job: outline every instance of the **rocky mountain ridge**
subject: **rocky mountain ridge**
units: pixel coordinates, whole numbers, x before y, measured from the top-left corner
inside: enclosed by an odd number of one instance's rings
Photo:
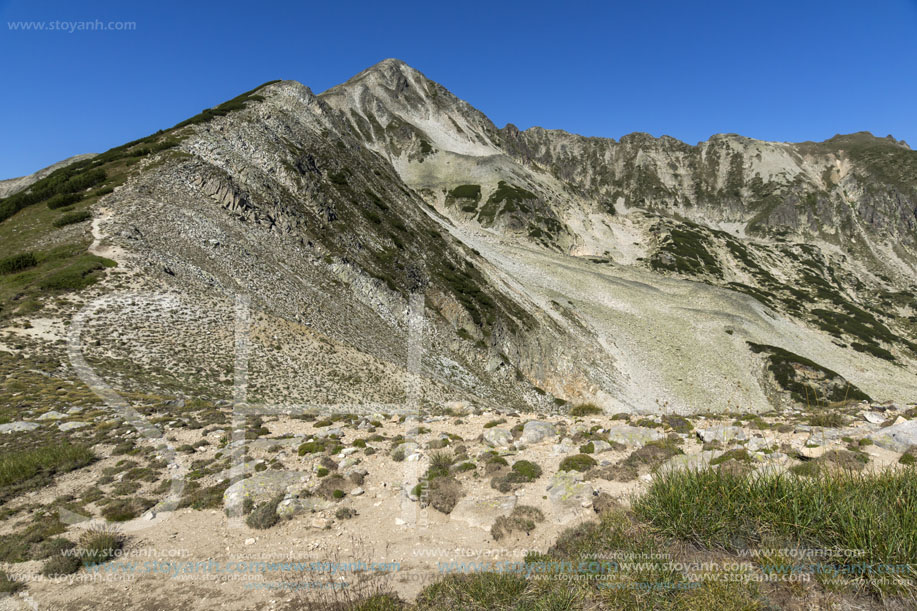
[[[118,271],[101,275],[83,299],[125,288],[172,292],[185,304],[161,330],[150,329],[148,309],[139,306],[108,312],[86,331],[93,361],[138,390],[155,378],[157,389],[227,395],[232,353],[222,339],[231,337],[232,299],[248,294],[257,313],[251,364],[253,401],[296,403],[392,403],[406,400],[406,385],[419,380],[424,406],[458,399],[501,409],[563,409],[567,402],[593,401],[612,412],[759,410],[859,399],[906,401],[917,395],[914,228],[915,188],[907,179],[916,154],[900,143],[859,134],[815,144],[766,143],[726,134],[695,146],[636,133],[616,141],[538,129],[497,128],[483,114],[400,61],[387,60],[320,95],[293,81],[271,82],[150,137],[117,148],[68,171],[105,173],[103,188],[72,204],[92,211],[95,221],[42,235],[33,248],[61,238],[92,239],[91,253],[117,253]],[[424,352],[420,372],[409,372],[407,350],[412,299],[421,294],[424,302]],[[143,342],[114,344],[105,335],[111,327],[134,329]],[[39,316],[67,319],[73,306],[47,304]],[[29,204],[3,223],[12,231],[39,205]],[[182,349],[174,349],[176,327],[188,335]],[[135,357],[145,351],[167,360],[156,364]],[[146,371],[125,376],[128,363]]]

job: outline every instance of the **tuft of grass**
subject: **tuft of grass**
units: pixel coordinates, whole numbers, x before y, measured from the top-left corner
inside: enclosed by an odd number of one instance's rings
[[[656,476],[646,495],[636,501],[634,511],[661,533],[709,548],[737,550],[775,540],[784,541],[804,547],[862,551],[861,557],[840,556],[824,559],[825,563],[848,568],[857,563],[874,567],[908,564],[917,558],[917,513],[904,509],[917,503],[917,472],[909,469],[892,470],[870,475],[849,471],[820,471],[811,477],[803,478],[788,474],[765,474],[742,476],[714,469],[673,471]],[[913,571],[903,575],[915,586]],[[873,574],[865,576],[868,583]]]
[[[86,531],[80,539],[77,554],[82,560],[84,565],[91,566],[104,563],[116,557],[120,551],[124,547],[125,539],[123,535],[114,530],[103,528]]]

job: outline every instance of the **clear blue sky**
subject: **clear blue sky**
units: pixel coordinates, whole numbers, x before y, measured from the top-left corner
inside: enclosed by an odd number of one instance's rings
[[[270,79],[295,79],[320,92],[386,57],[401,58],[486,113],[497,125],[540,126],[615,138],[634,131],[670,135],[693,144],[715,133],[734,132],[765,140],[823,140],[835,134],[864,130],[905,139],[917,146],[917,0],[676,1],[536,2],[465,1],[461,3],[353,1],[247,2],[166,2],[0,0],[0,178],[22,175],[76,153],[101,151],[171,125]],[[10,29],[9,21],[136,21],[134,31],[27,31]]]

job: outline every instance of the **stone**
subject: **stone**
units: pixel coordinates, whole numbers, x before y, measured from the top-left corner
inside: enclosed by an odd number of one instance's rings
[[[757,452],[770,446],[771,444],[768,440],[762,437],[757,437],[757,436],[749,439],[746,445],[747,450],[751,452]]]
[[[88,423],[84,422],[67,422],[65,423],[59,423],[58,427],[60,431],[65,432],[81,428],[88,426]]]
[[[224,504],[231,506],[237,503],[241,505],[243,500],[250,499],[256,504],[267,501],[279,494],[284,494],[288,486],[300,481],[304,474],[300,472],[281,470],[269,470],[256,473],[253,476],[235,483],[228,487],[224,493]]]
[[[516,507],[517,499],[515,495],[485,497],[467,496],[459,500],[449,515],[450,519],[459,521],[471,527],[478,528],[489,531],[496,517],[508,515]]]
[[[246,539],[245,538],[244,545],[248,546],[252,545],[256,542],[255,538],[251,537]]]
[[[706,429],[697,430],[698,437],[705,443],[716,441],[722,443],[727,443],[735,441],[744,441],[748,439],[747,433],[741,427],[733,426],[719,426]]]
[[[700,470],[707,467],[712,459],[722,453],[708,450],[693,454],[681,454],[673,456],[659,467],[658,471],[662,473],[674,470],[684,469],[691,470]]]
[[[57,420],[61,419],[65,417],[65,415],[59,412],[52,410],[41,415],[35,420],[42,421],[53,420]]]
[[[27,432],[39,428],[39,425],[33,422],[16,421],[18,422],[13,422],[4,424],[0,424],[0,433]]]
[[[591,485],[583,481],[583,474],[572,471],[558,471],[553,477],[547,488],[548,498],[555,509],[560,521],[564,522],[574,517],[571,510],[578,510],[586,502],[589,507],[592,502],[592,495],[593,491]]]
[[[875,424],[880,424],[885,421],[886,417],[882,414],[877,412],[865,412],[863,415],[864,420],[870,423]]]
[[[299,514],[315,512],[326,510],[331,507],[333,503],[318,497],[307,497],[303,498],[293,497],[286,497],[278,505],[276,511],[277,515],[282,518],[291,518]]]
[[[324,530],[330,527],[332,523],[330,519],[319,517],[311,519],[310,526],[313,528]]]
[[[917,446],[917,419],[913,420],[905,420],[900,418],[896,423],[888,427],[882,428],[868,436],[877,445],[886,449],[898,452],[905,452],[913,446]]]
[[[363,488],[359,487],[353,489],[350,493],[353,496],[359,496],[364,494],[364,492]]]
[[[494,427],[495,428],[486,429],[483,435],[484,442],[491,447],[505,447],[511,445],[513,441],[513,437],[510,431],[506,429]]]
[[[809,445],[808,444],[797,449],[797,453],[801,458],[812,459],[818,458],[826,453],[827,449],[826,445]]]
[[[556,455],[565,455],[578,452],[578,448],[571,438],[563,438],[559,444],[554,444],[552,447],[552,453]]]
[[[611,450],[612,448],[611,444],[602,440],[593,440],[592,442],[595,454],[603,453]]]
[[[556,437],[557,433],[554,425],[548,422],[540,421],[528,421],[523,427],[521,439],[525,444],[534,444],[542,441],[549,437]]]
[[[614,442],[630,446],[642,446],[649,442],[659,440],[664,436],[661,431],[653,428],[633,426],[629,425],[612,426],[607,433],[607,437],[610,442]]]

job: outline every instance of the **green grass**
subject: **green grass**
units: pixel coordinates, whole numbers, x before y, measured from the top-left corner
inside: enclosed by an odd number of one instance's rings
[[[33,449],[0,454],[0,499],[6,498],[9,494],[21,489],[33,481],[47,482],[54,475],[71,471],[87,465],[95,460],[95,456],[90,449],[79,445],[54,444]]]
[[[0,594],[13,594],[21,590],[26,586],[22,583],[14,580],[4,571],[0,571]]]
[[[917,506],[917,474],[912,470],[886,471],[872,476],[849,471],[820,471],[806,478],[785,474],[744,477],[717,470],[683,470],[657,475],[646,495],[636,501],[634,511],[662,534],[705,547],[734,551],[761,545],[794,546],[862,550],[862,557],[840,556],[821,560],[842,567],[862,562],[874,566],[908,564],[917,559],[917,513],[906,508]],[[905,576],[914,587],[915,572]]]

